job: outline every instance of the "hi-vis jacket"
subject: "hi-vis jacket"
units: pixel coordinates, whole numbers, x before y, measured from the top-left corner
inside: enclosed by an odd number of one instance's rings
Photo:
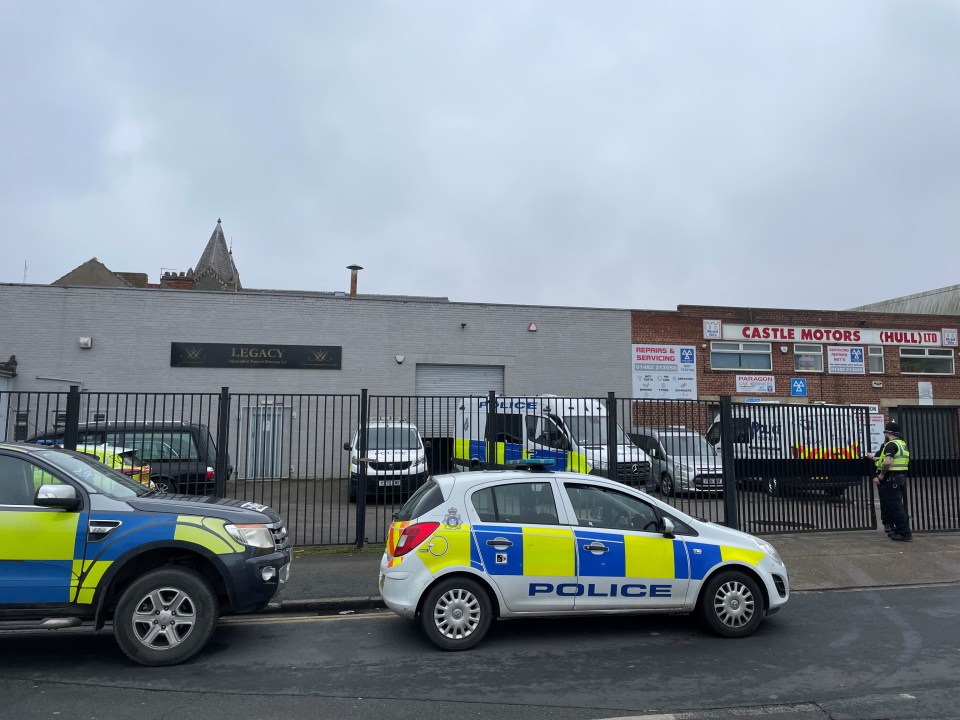
[[[887,468],[887,472],[905,473],[909,470],[910,452],[904,440],[897,438],[883,444],[875,458],[876,469],[878,473],[883,472],[883,467],[884,461],[887,456],[885,451],[890,444],[896,446],[896,451],[892,456],[893,460],[891,465]]]

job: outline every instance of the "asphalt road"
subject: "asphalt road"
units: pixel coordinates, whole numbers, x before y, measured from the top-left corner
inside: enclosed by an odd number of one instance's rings
[[[370,717],[433,718],[467,717],[575,720],[674,713],[675,718],[761,717],[865,720],[879,718],[957,718],[960,701],[957,673],[960,659],[960,585],[798,593],[751,638],[724,640],[704,632],[692,618],[643,616],[511,621],[498,624],[474,651],[446,654],[427,643],[416,624],[388,614],[320,617],[260,616],[230,620],[220,627],[208,649],[188,665],[150,669],[127,663],[108,632],[95,635],[88,630],[0,633],[0,717],[9,718],[204,718],[336,717],[345,720]]]

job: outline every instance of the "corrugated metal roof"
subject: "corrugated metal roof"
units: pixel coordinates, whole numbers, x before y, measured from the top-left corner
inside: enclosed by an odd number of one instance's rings
[[[912,314],[947,315],[960,315],[960,284],[947,287],[852,308],[855,311],[886,312]]]

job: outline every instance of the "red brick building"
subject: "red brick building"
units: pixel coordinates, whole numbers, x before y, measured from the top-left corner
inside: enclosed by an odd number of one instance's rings
[[[730,394],[737,401],[773,401],[785,403],[873,404],[885,410],[906,405],[957,405],[960,401],[960,382],[956,366],[958,316],[867,311],[863,310],[839,311],[723,307],[682,305],[675,311],[634,311],[632,315],[635,396],[697,399],[711,401]],[[655,354],[657,345],[681,347],[695,352],[695,396],[667,386],[674,382],[669,374],[657,375],[658,364],[643,361],[669,358]]]

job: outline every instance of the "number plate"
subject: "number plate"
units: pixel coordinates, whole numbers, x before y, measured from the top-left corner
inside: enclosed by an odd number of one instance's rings
[[[394,479],[392,480],[382,480],[378,481],[378,485],[382,487],[395,486],[399,486],[401,483],[400,479]]]

